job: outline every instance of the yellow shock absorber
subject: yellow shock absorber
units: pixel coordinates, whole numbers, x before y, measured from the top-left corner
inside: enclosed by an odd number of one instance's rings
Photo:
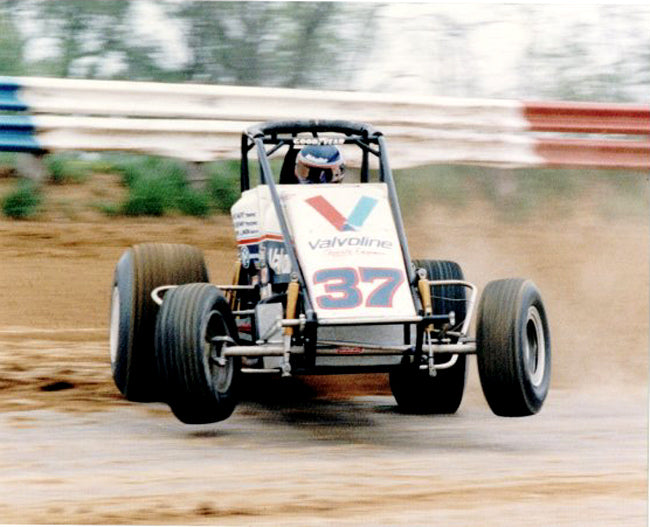
[[[433,315],[431,292],[430,286],[428,280],[424,278],[420,278],[418,282],[418,288],[421,298],[424,309],[425,315]],[[433,329],[433,324],[431,324],[426,328],[429,332]]]
[[[237,291],[233,289],[226,292],[226,298],[229,302],[231,310],[235,310],[236,306],[237,296]],[[241,263],[238,258],[235,263],[234,276],[233,275],[232,285],[237,285],[239,284],[241,268]]]
[[[297,280],[293,280],[288,284],[287,295],[287,299],[286,318],[291,319],[295,318],[300,285]],[[293,326],[288,326],[284,328],[284,334],[289,336],[293,335]]]

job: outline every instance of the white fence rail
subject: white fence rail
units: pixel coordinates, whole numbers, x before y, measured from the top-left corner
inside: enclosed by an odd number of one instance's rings
[[[275,119],[339,119],[363,121],[372,124],[387,136],[391,163],[396,168],[432,163],[468,163],[513,166],[617,166],[641,169],[650,167],[650,106],[564,103],[529,103],[507,100],[462,99],[363,93],[181,84],[15,77],[0,79],[0,110],[19,111],[25,115],[0,115],[0,150],[56,152],[70,150],[93,151],[124,151],[163,155],[198,162],[238,157],[240,132],[252,124]],[[565,135],[546,137],[547,132],[629,134],[636,136],[632,139],[607,138],[606,143],[583,137],[564,140]]]

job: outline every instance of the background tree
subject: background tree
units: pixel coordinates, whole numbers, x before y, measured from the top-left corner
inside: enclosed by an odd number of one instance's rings
[[[445,96],[630,101],[646,101],[650,72],[650,8],[640,5],[612,5],[426,4],[327,2],[241,2],[122,0],[0,0],[0,74],[98,78],[353,90],[392,91]],[[155,11],[155,21],[146,15]]]
[[[23,61],[23,49],[24,43],[18,31],[10,14],[11,5],[7,2],[6,5],[0,4],[0,75],[21,75],[26,74],[26,68]]]
[[[92,2],[77,0],[64,0],[55,2],[27,0],[13,6],[12,12],[15,23],[21,22],[28,34],[24,44],[35,51],[36,58],[29,65],[31,74],[64,77],[105,78],[126,78],[134,71],[138,71],[140,76],[147,78],[156,77],[160,68],[152,59],[154,49],[131,39],[131,4],[127,2],[106,1]]]
[[[184,69],[186,80],[203,80],[215,83],[293,87],[317,87],[346,88],[360,66],[353,63],[364,54],[372,43],[367,37],[373,26],[377,6],[324,2],[302,3],[264,2],[192,2],[169,8],[170,17],[182,23],[185,41],[190,57]]]
[[[2,32],[13,46],[15,54],[28,47],[38,58],[29,62],[29,74],[68,77],[129,79],[133,80],[184,81],[266,86],[347,88],[359,67],[353,61],[363,54],[371,43],[368,37],[377,5],[324,2],[304,3],[282,2],[154,2],[143,0],[138,2],[62,0],[25,0],[21,2],[0,0],[6,23],[22,29],[24,37],[16,30]],[[158,22],[159,39],[142,38],[140,32],[142,19],[138,17],[138,7],[158,9],[162,18]],[[181,63],[170,59],[166,51],[171,45],[182,51],[186,57]],[[177,41],[166,34],[181,34]]]

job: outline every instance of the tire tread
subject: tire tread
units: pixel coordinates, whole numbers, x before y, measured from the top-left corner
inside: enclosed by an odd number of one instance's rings
[[[233,331],[234,321],[227,306],[219,289],[215,286],[202,283],[184,285],[169,292],[164,300],[156,329],[155,343],[161,377],[165,387],[165,399],[176,416],[184,423],[197,424],[220,421],[231,415],[236,403],[236,379],[226,394],[217,392],[204,368],[204,337],[203,328],[211,311],[219,311],[224,318],[224,323],[229,332]],[[235,378],[238,371],[238,362],[232,358]]]
[[[161,397],[155,356],[154,335],[158,306],[149,295],[153,289],[162,285],[176,285],[193,282],[205,282],[209,280],[207,268],[201,250],[193,246],[182,244],[158,243],[142,243],[129,248],[125,253],[125,267],[123,271],[116,269],[114,285],[119,288],[121,280],[130,280],[131,296],[120,301],[129,302],[128,313],[128,336],[124,345],[118,351],[120,364],[114,373],[115,383],[128,400],[142,402],[158,401]]]
[[[522,306],[527,309],[527,303],[531,297],[543,314],[545,335],[548,334],[544,309],[537,288],[530,280],[516,279],[498,280],[488,283],[484,290],[478,309],[477,334],[477,362],[482,389],[490,407],[496,415],[511,417],[532,415],[540,409],[546,394],[544,393],[539,397],[531,393],[525,373],[519,357],[522,319]],[[550,341],[546,338],[548,360],[550,361]],[[546,374],[550,374],[550,364]]]

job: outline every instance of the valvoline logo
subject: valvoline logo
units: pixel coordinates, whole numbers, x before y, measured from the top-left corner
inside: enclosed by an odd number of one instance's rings
[[[361,196],[347,218],[342,215],[333,205],[322,196],[319,195],[308,199],[305,201],[318,212],[332,225],[340,232],[349,231],[356,231],[361,228],[379,200],[366,196]]]

